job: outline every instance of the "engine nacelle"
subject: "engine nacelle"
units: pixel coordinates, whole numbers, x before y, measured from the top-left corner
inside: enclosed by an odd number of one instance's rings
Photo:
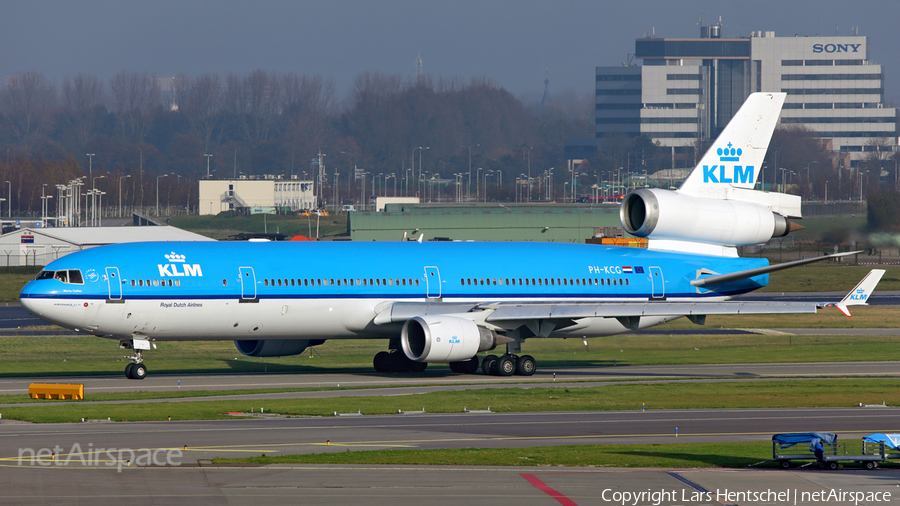
[[[234,343],[238,351],[244,355],[256,357],[276,357],[296,355],[303,353],[308,346],[315,346],[324,342],[324,340],[294,339],[270,339],[266,340],[235,340]]]
[[[800,227],[761,204],[737,200],[723,200],[690,196],[667,190],[641,189],[626,196],[620,208],[620,221],[627,232],[638,237],[696,242],[726,246],[740,246],[764,243],[774,237],[781,237]]]
[[[481,351],[493,349],[501,338],[494,332],[478,326],[471,320],[455,316],[441,315],[415,316],[405,322],[401,334],[401,344],[405,355],[411,360],[421,362],[455,362],[469,359]]]

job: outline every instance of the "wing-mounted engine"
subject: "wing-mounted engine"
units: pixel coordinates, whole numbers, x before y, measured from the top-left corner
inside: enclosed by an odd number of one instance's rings
[[[782,215],[772,211],[765,203],[740,200],[697,197],[674,191],[651,189],[642,189],[627,195],[620,208],[620,219],[624,229],[632,235],[658,240],[682,241],[732,247],[763,243],[774,237],[781,237],[803,228]]]
[[[234,342],[238,351],[244,355],[256,357],[275,357],[297,355],[302,353],[310,346],[315,346],[323,343],[325,340],[293,339],[269,339],[265,340],[235,340]]]
[[[479,326],[470,319],[447,315],[424,315],[411,318],[402,326],[401,343],[404,353],[409,359],[420,362],[456,362],[469,359],[481,351],[491,350],[498,344],[513,341],[509,338],[499,335],[495,332]]]

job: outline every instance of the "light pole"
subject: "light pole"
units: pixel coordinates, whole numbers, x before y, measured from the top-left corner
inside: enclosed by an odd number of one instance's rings
[[[785,191],[785,173],[786,169],[784,168],[777,169],[782,171],[782,178],[781,191],[779,192],[784,193]]]
[[[118,211],[118,215],[121,219],[122,213],[122,209],[121,198],[122,196],[121,191],[121,187],[122,179],[131,177],[131,175],[124,175],[126,176],[121,176],[119,177],[118,194],[119,200]]]
[[[419,151],[419,171],[416,186],[416,197],[419,197],[419,186],[418,182],[422,176],[422,149],[430,149],[430,146],[426,146],[424,147],[418,147],[413,149],[413,153],[417,148]]]
[[[547,170],[547,200],[550,201],[552,200],[551,194],[552,182],[552,174],[554,170],[554,166]]]
[[[5,181],[8,185],[8,214],[11,220],[12,217],[11,212],[11,201],[12,203],[11,194],[11,182],[9,181]]]
[[[107,193],[99,190],[95,190],[98,196],[98,220],[97,227],[102,226],[102,195]]]
[[[207,179],[210,179],[210,158],[214,155],[210,154],[204,154],[207,160]]]
[[[825,183],[824,201],[825,204],[827,204],[827,190],[828,180],[826,180]]]
[[[93,156],[97,156],[95,154],[91,153],[85,155],[89,157],[89,176],[93,175],[92,174],[92,160]]]
[[[94,177],[92,178],[91,203],[91,226],[94,226],[95,220],[95,203],[94,196],[96,189],[96,179],[105,178],[105,174],[100,176]]]
[[[163,177],[166,177],[170,174],[162,174],[164,175],[157,176],[156,183],[156,216],[159,217],[159,179]]]

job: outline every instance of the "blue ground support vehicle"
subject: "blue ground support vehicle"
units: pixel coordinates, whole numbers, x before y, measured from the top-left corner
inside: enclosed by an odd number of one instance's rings
[[[878,463],[886,459],[885,442],[876,438],[845,441],[838,442],[836,433],[788,433],[773,435],[773,459],[779,462],[782,468],[788,469],[792,460],[815,460],[819,468],[837,469],[840,462],[855,462],[867,469],[874,469]],[[818,453],[814,449],[812,443],[817,440],[819,444]],[[898,459],[900,457],[900,450],[896,450]]]

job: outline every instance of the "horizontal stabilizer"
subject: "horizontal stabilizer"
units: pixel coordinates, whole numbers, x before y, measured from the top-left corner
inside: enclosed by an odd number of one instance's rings
[[[717,285],[732,281],[743,279],[803,265],[828,259],[838,258],[859,253],[859,251],[855,251],[822,256],[806,259],[783,263],[725,274],[695,279],[690,282],[691,286],[700,287]]]

